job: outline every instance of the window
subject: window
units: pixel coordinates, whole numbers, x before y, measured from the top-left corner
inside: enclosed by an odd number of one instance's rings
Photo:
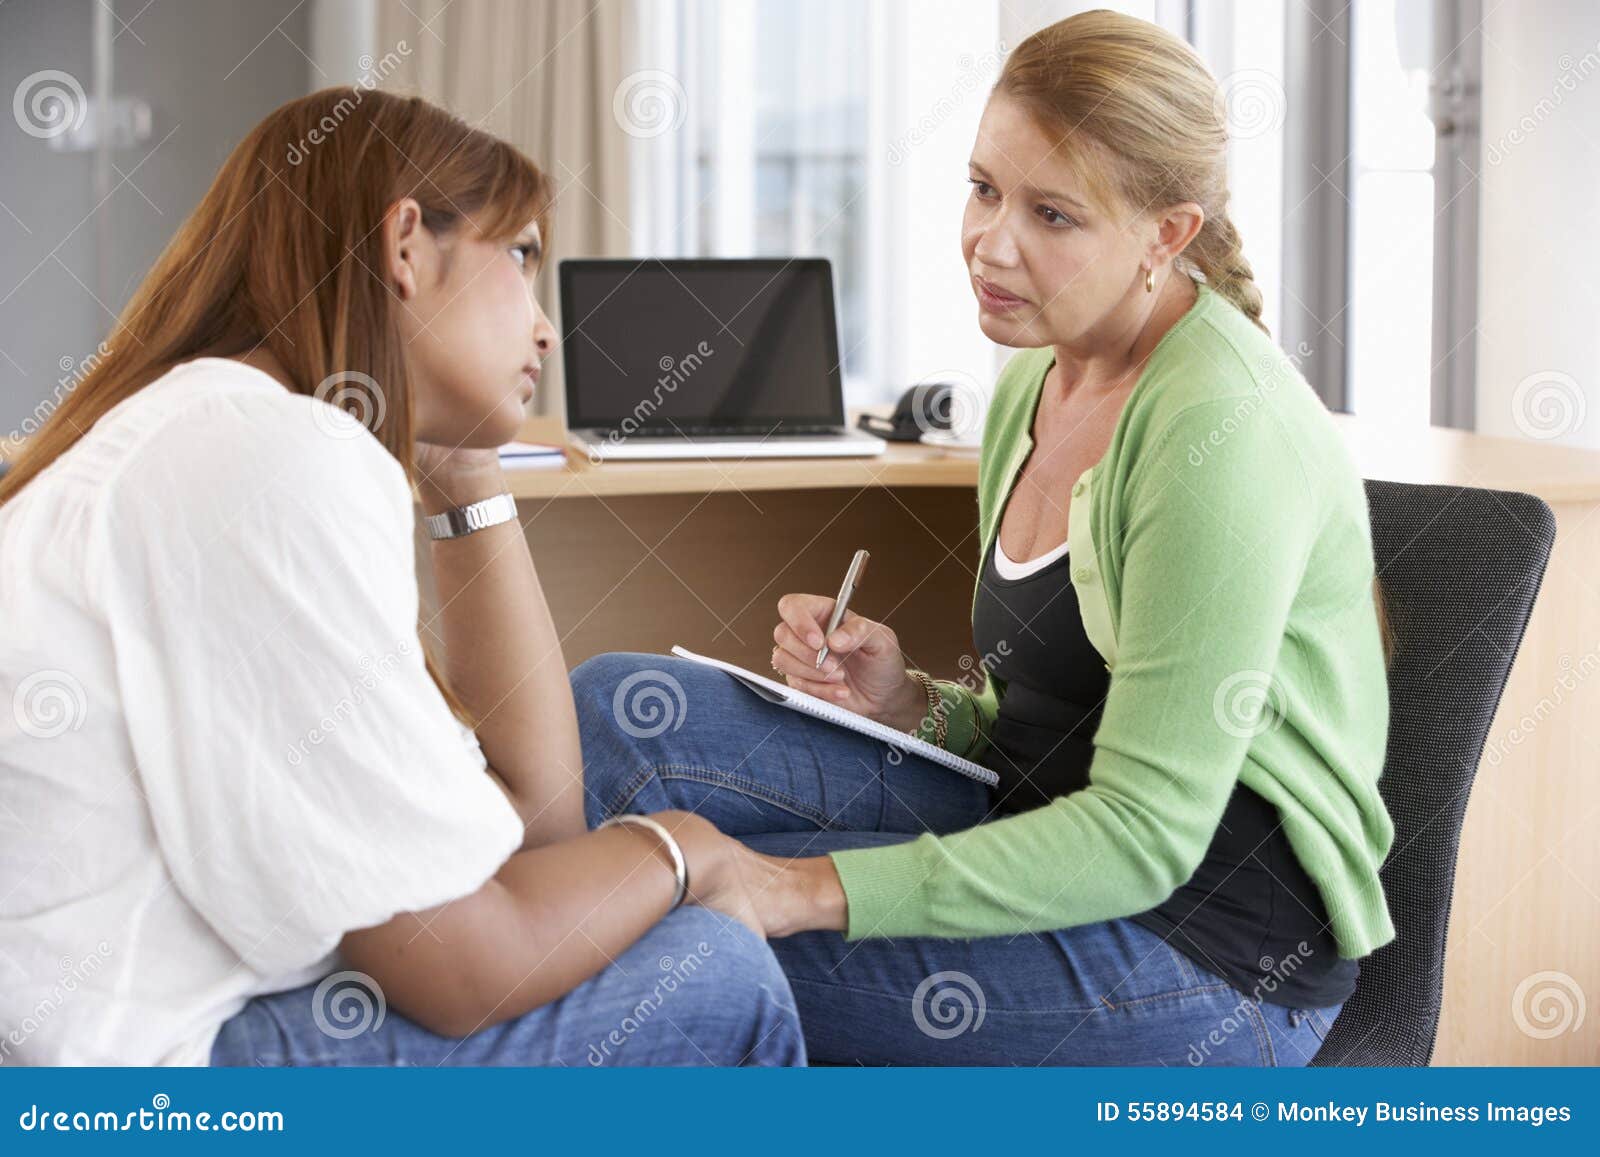
[[[1430,6],[1386,0],[1355,0],[1351,20],[1352,124],[1349,397],[1353,412],[1406,426],[1426,426],[1430,422],[1435,220],[1435,129],[1429,117]]]
[[[669,18],[646,24],[647,51],[678,63],[667,71],[686,77],[683,128],[657,147],[647,170],[674,182],[677,213],[638,235],[649,253],[685,256],[824,256],[832,262],[840,323],[843,372],[847,379],[861,379],[871,352],[867,302],[868,58],[869,7],[853,0],[818,0],[801,6],[774,0],[682,0]],[[658,188],[647,179],[635,195],[654,199]]]
[[[1244,253],[1263,296],[1263,321],[1274,335],[1279,334],[1282,311],[1284,194],[1284,138],[1287,100],[1284,41],[1286,32],[1283,6],[1276,0],[1218,0],[1193,7],[1190,38],[1216,77],[1223,96],[1229,135],[1229,214],[1243,241]]]
[[[959,247],[960,218],[967,194],[966,165],[986,94],[1001,65],[1000,6],[961,0],[820,0],[802,5],[770,0],[674,0],[637,6],[639,27],[632,74],[667,105],[652,131],[635,133],[633,233],[636,255],[721,256],[822,255],[833,263],[847,404],[886,403],[917,382],[943,380],[986,395],[1001,357],[981,332]]]

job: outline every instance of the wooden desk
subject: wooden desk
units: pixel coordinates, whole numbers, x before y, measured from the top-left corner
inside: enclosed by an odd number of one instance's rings
[[[569,664],[609,650],[667,651],[675,642],[764,671],[769,659],[778,598],[787,591],[834,591],[855,549],[866,547],[873,553],[868,575],[854,605],[864,614],[896,623],[916,661],[950,672],[971,648],[970,608],[976,553],[976,457],[913,444],[894,444],[879,458],[824,460],[782,459],[593,464],[572,450],[566,467],[512,471],[510,477]],[[560,427],[549,419],[532,419],[521,434],[529,441],[560,442]]]
[[[567,469],[541,468],[512,472],[512,491],[518,499],[547,499],[561,497],[600,497],[857,488],[866,487],[975,487],[977,475],[977,455],[949,452],[913,443],[890,444],[881,458],[697,460],[593,464],[580,452],[568,446]],[[565,439],[558,421],[546,417],[530,419],[519,436],[533,442],[560,443]]]
[[[893,446],[880,460],[590,464],[574,455],[567,468],[516,473],[511,480],[570,664],[606,650],[664,651],[675,642],[762,669],[771,645],[775,600],[788,590],[832,593],[855,548],[872,549],[873,562],[856,604],[863,613],[892,623],[916,664],[950,676],[972,658],[969,612],[976,562],[976,460],[916,446]],[[1436,1064],[1600,1064],[1600,843],[1591,833],[1600,812],[1600,677],[1600,589],[1600,453],[1439,429],[1392,432],[1346,416],[1335,416],[1361,472],[1368,477],[1513,489],[1538,494],[1556,511],[1559,541],[1491,734],[1505,757],[1481,767],[1464,830],[1448,949],[1447,990]],[[1579,1030],[1541,1038],[1538,994],[1564,992],[1591,1005]],[[522,433],[529,440],[560,441],[558,426],[534,419]],[[1514,745],[1504,740],[1524,720],[1524,737]]]

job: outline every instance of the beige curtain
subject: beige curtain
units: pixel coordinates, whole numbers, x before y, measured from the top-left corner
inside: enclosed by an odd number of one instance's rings
[[[628,137],[613,117],[613,97],[622,81],[630,0],[378,0],[378,56],[395,51],[401,65],[384,77],[383,87],[421,95],[521,148],[543,168],[557,189],[553,250],[538,280],[539,301],[560,328],[555,261],[563,257],[629,255]],[[563,382],[559,357],[548,363],[541,379],[540,404],[544,413],[562,413]]]

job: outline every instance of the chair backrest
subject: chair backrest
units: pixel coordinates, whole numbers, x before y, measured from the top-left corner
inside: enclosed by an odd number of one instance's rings
[[[1445,943],[1459,842],[1468,798],[1493,718],[1537,594],[1555,537],[1555,517],[1543,500],[1521,493],[1446,486],[1423,486],[1369,480],[1366,485],[1377,570],[1396,647],[1388,677],[1391,713],[1385,767],[1378,786],[1396,828],[1392,850],[1380,874],[1397,937],[1362,961],[1358,984],[1312,1064],[1427,1066],[1433,1053],[1442,996]]]

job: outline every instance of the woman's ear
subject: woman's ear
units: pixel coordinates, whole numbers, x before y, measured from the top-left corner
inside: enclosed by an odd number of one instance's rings
[[[388,278],[400,300],[409,302],[415,298],[421,279],[421,272],[426,260],[425,248],[433,242],[423,222],[420,205],[414,198],[402,198],[390,208],[383,222],[384,251]]]
[[[1154,267],[1175,260],[1200,232],[1205,220],[1204,212],[1199,204],[1192,202],[1182,202],[1168,207],[1155,218],[1155,234],[1147,256]]]

